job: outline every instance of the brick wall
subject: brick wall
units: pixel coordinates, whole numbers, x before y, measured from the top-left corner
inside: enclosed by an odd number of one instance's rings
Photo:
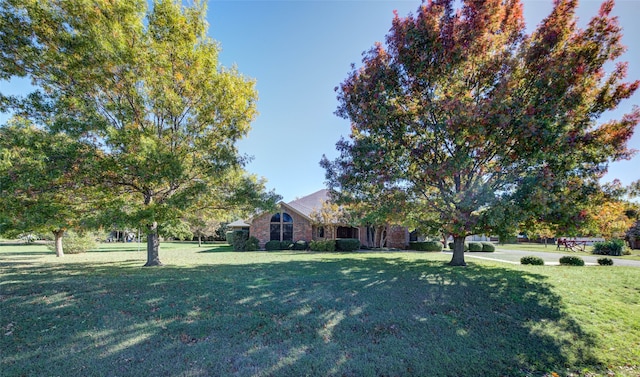
[[[254,218],[251,223],[250,231],[250,235],[255,237],[259,240],[261,248],[264,248],[266,243],[270,240],[270,222],[271,218],[276,212],[266,213]],[[312,240],[312,227],[307,219],[292,211],[287,211],[283,211],[287,213],[293,218],[293,242],[300,240],[304,240],[308,242]]]
[[[395,248],[404,249],[407,247],[409,240],[409,233],[407,228],[402,226],[396,225],[392,225],[388,227],[387,244],[388,248]]]

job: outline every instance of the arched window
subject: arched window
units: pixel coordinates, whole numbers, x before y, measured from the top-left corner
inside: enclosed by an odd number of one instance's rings
[[[271,217],[270,226],[270,240],[283,241],[293,241],[293,220],[291,216],[285,212],[275,214]]]

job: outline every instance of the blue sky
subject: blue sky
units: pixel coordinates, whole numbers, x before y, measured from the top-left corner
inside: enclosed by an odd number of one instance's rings
[[[297,1],[213,1],[208,3],[209,35],[222,44],[221,63],[226,66],[236,64],[240,72],[256,80],[259,93],[258,109],[260,114],[254,122],[249,136],[238,144],[241,152],[254,156],[254,160],[247,166],[248,170],[268,180],[268,188],[273,189],[288,201],[306,195],[324,187],[324,170],[318,166],[323,153],[332,159],[337,155],[335,144],[341,136],[349,134],[349,122],[334,115],[337,104],[335,89],[347,76],[351,62],[360,65],[363,52],[371,48],[376,41],[383,41],[391,25],[394,9],[403,17],[419,8],[420,1],[386,1],[382,0],[352,1],[301,0]],[[628,79],[640,79],[640,42],[637,37],[640,33],[640,1],[617,1],[614,11],[624,29],[623,43],[629,48],[623,59],[630,62]],[[640,178],[640,156],[636,156],[633,160],[615,163],[610,166],[606,181],[618,178],[626,185]],[[552,0],[524,0],[526,26],[531,30],[552,10]],[[582,0],[577,11],[583,26],[599,10],[600,2]],[[618,115],[629,111],[634,103],[640,105],[640,93],[620,105]],[[633,148],[640,149],[640,134],[636,133],[630,143]]]
[[[349,132],[349,122],[334,115],[337,104],[335,89],[347,76],[351,63],[360,65],[363,52],[371,48],[377,40],[383,42],[391,24],[394,9],[403,17],[414,11],[421,5],[420,0],[391,1],[387,0],[298,0],[280,1],[208,0],[209,36],[218,41],[222,48],[220,59],[224,66],[236,65],[241,73],[256,80],[259,96],[258,109],[260,114],[253,123],[250,135],[239,143],[240,152],[255,157],[246,169],[268,180],[267,187],[273,189],[287,201],[312,193],[324,187],[324,171],[318,163],[324,153],[331,159],[336,157],[335,143]],[[640,0],[618,0],[614,11],[624,29],[623,44],[629,48],[623,59],[630,62],[628,80],[640,79],[640,24],[637,20],[640,15]],[[605,182],[618,178],[626,185],[640,178],[640,154],[631,160],[611,164]],[[525,21],[530,32],[552,9],[552,0],[524,0]],[[581,0],[578,13],[582,27],[598,11],[601,1]],[[26,91],[24,81],[0,82],[0,91],[5,94],[17,94]],[[636,93],[633,98],[622,103],[612,117],[617,118],[631,109],[634,104],[640,105],[640,93]],[[636,132],[629,146],[640,151],[640,132]],[[0,115],[0,121],[6,120],[6,115]]]

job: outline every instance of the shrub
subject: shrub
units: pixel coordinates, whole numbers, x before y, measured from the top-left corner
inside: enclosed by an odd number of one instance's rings
[[[359,250],[360,246],[360,242],[358,239],[352,238],[345,238],[343,239],[339,239],[335,240],[336,250],[339,251],[354,251]]]
[[[585,264],[584,260],[582,258],[575,256],[564,256],[559,259],[560,265],[577,266],[584,266]]]
[[[617,239],[613,239],[605,242],[598,242],[594,243],[592,252],[593,254],[602,255],[619,256],[623,255],[625,245],[623,240]]]
[[[521,258],[520,262],[524,265],[544,265],[544,261],[542,258],[535,256],[526,256]]]
[[[268,241],[265,245],[265,249],[268,251],[281,250],[281,242],[276,240],[271,240],[273,241]]]
[[[485,252],[495,252],[495,246],[493,243],[485,241],[483,241],[482,243],[481,241],[482,247],[482,251]]]
[[[233,245],[233,239],[234,231],[226,231],[225,233],[225,237],[226,241],[229,245]]]
[[[294,247],[294,243],[291,241],[281,241],[280,244],[280,250],[292,250]]]
[[[95,235],[90,232],[79,234],[73,231],[66,231],[62,239],[63,249],[64,253],[69,254],[76,254],[83,253],[87,251],[92,249],[96,249],[98,246]],[[55,250],[55,245],[52,243],[47,245],[50,250]]]
[[[254,251],[259,250],[259,240],[255,237],[249,237],[249,232],[245,230],[237,230],[233,231],[232,240],[232,244],[234,251]]]
[[[611,258],[607,258],[606,257],[602,258],[598,258],[597,261],[599,265],[606,266],[610,266],[614,264],[613,260]]]
[[[483,245],[479,242],[469,242],[468,245],[468,251],[472,252],[476,252],[484,250],[483,249]]]
[[[442,251],[443,247],[442,243],[438,241],[424,241],[420,242],[410,242],[408,247],[412,250],[420,251],[437,252]]]
[[[312,241],[309,245],[310,250],[313,251],[335,251],[336,247],[336,241],[334,240],[320,240],[318,241]]]
[[[448,246],[450,250],[454,250],[454,243],[449,241]],[[466,243],[464,245],[464,252],[469,251],[469,245],[470,244]]]
[[[298,240],[300,241],[295,242],[293,246],[293,250],[307,250],[308,246],[308,244],[307,242],[303,240]]]

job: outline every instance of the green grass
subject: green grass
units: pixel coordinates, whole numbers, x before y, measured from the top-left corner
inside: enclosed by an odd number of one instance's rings
[[[219,375],[242,376],[480,376],[605,375],[636,376],[640,373],[640,270],[629,267],[595,268],[507,265],[470,259],[466,268],[446,266],[450,256],[439,253],[378,253],[230,252],[228,246],[162,243],[160,255],[165,267],[141,268],[147,255],[134,244],[105,244],[97,251],[57,259],[44,246],[0,246],[0,351],[2,376],[69,375],[98,376],[200,376]]]

